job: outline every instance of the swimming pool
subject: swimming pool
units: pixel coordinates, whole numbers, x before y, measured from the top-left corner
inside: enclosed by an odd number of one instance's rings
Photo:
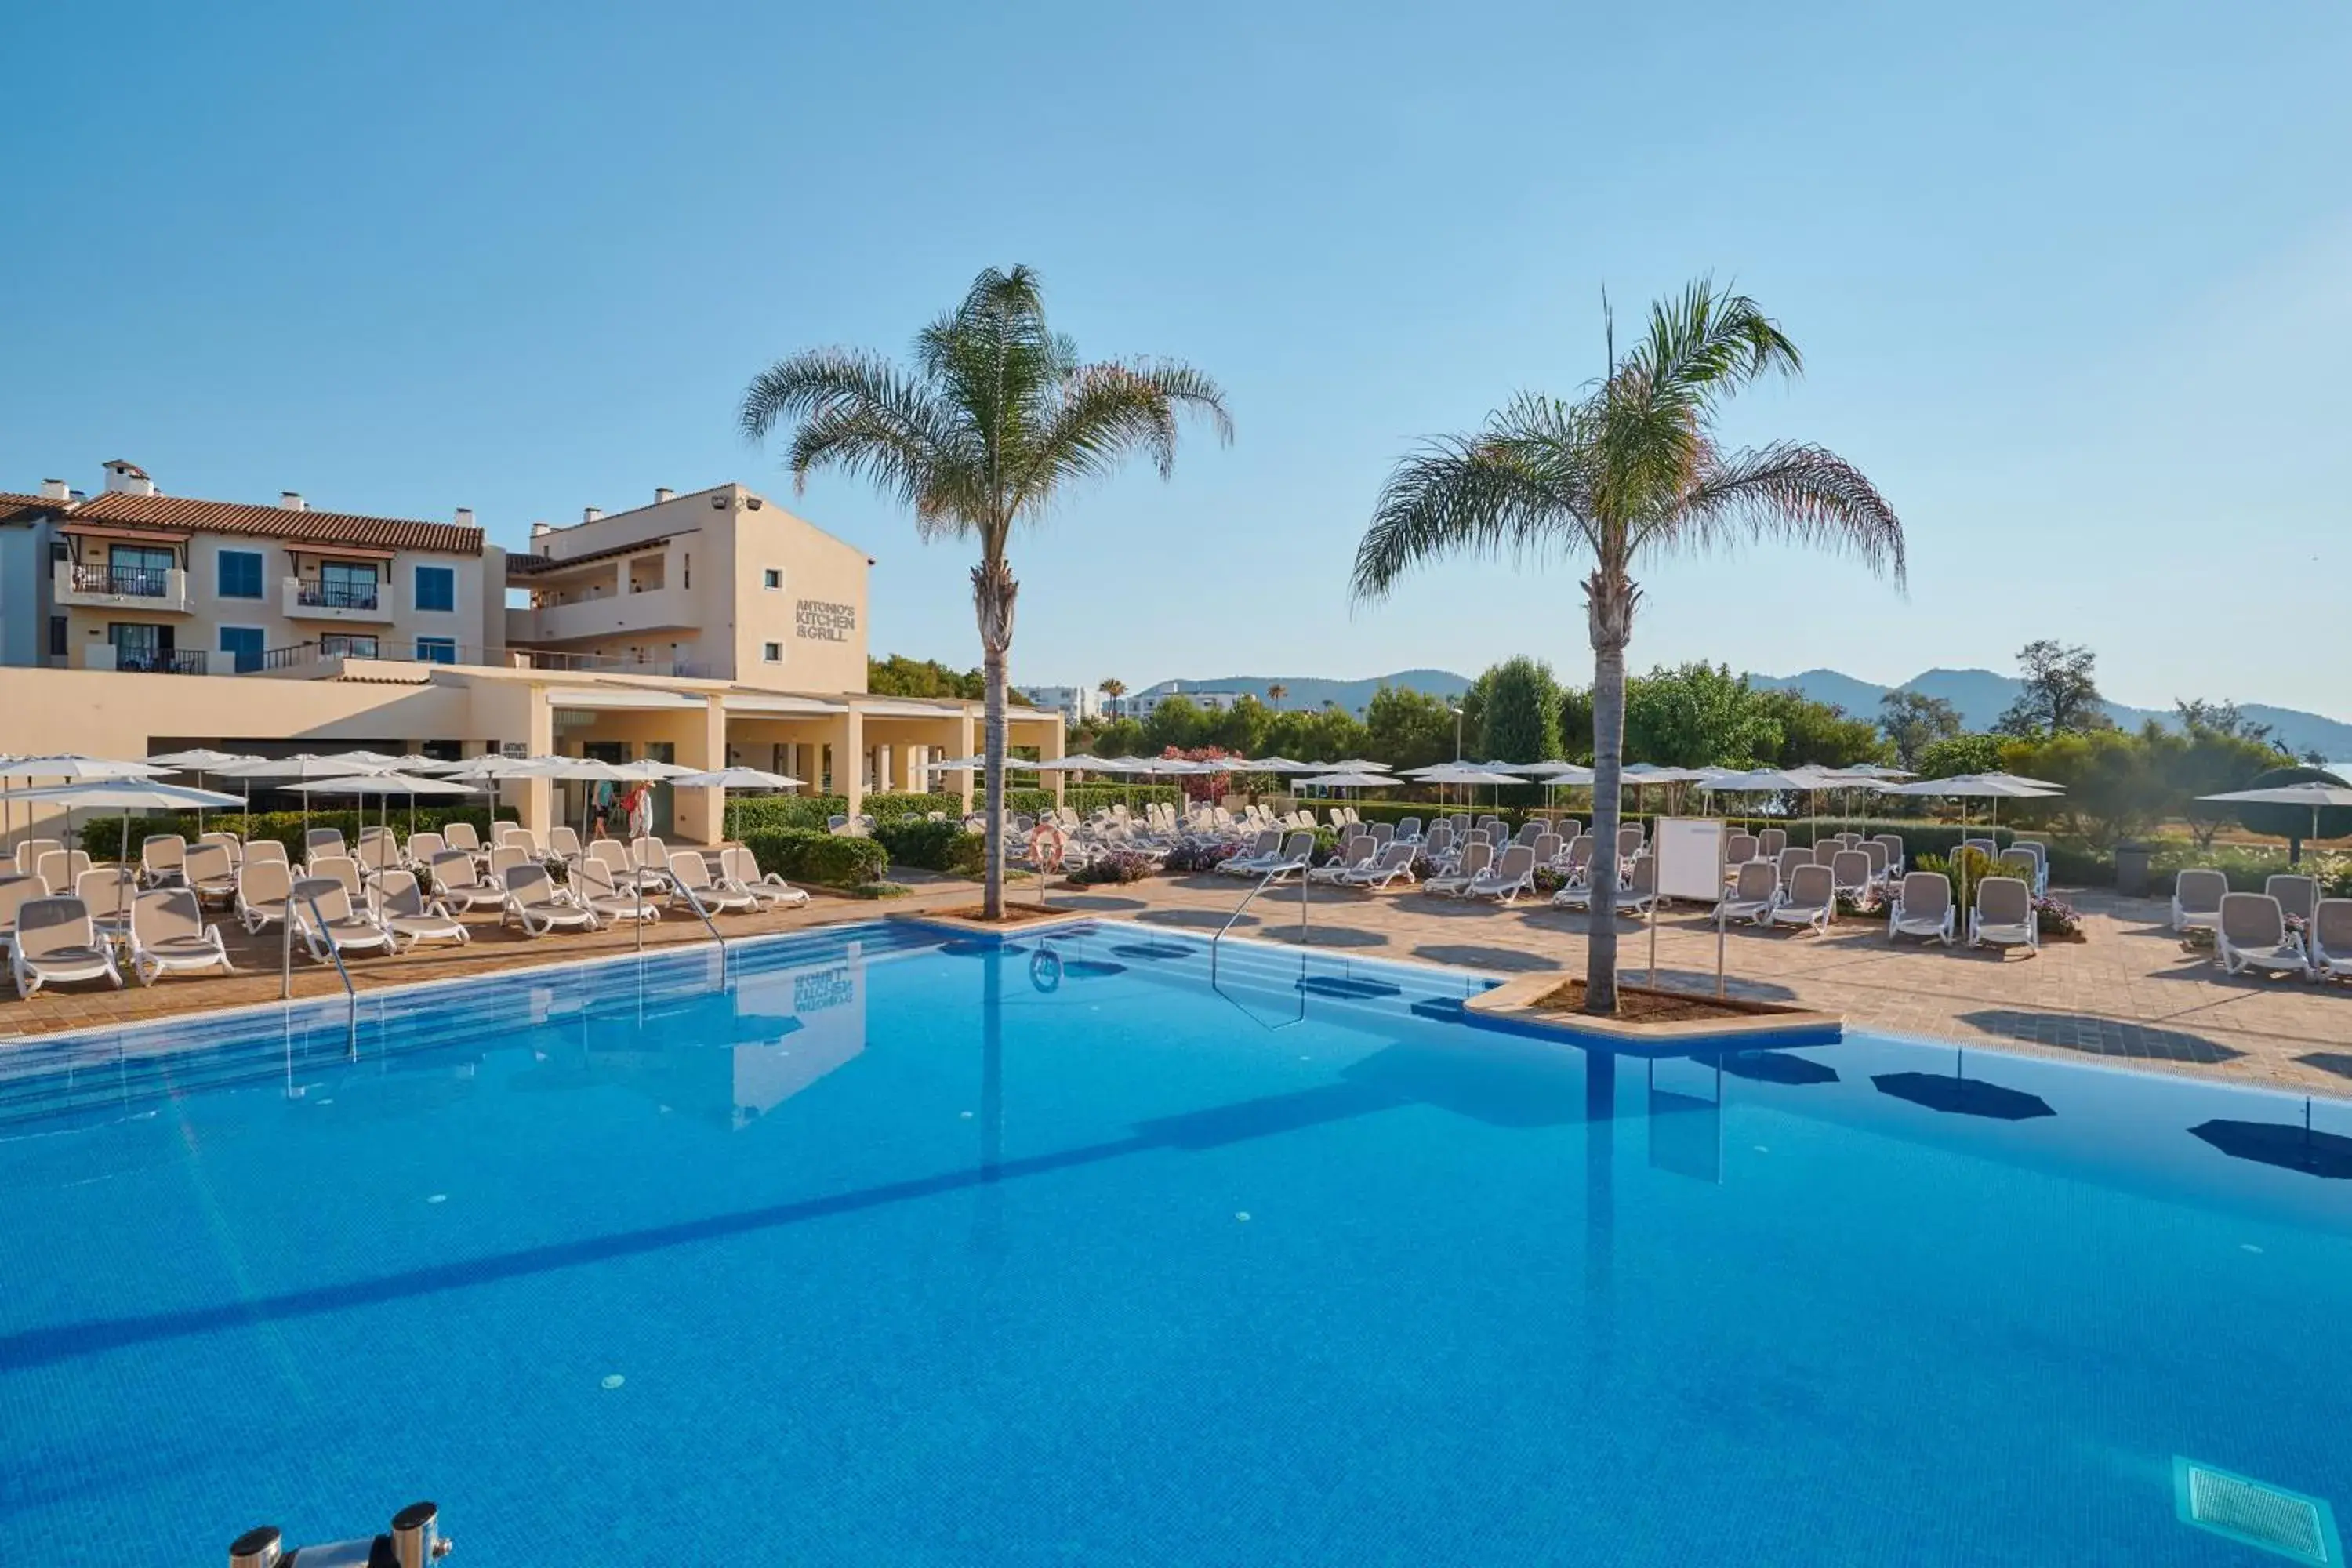
[[[1610,1058],[1466,1025],[1457,1009],[1485,982],[1455,973],[1227,942],[1213,988],[1196,938],[1108,923],[997,949],[885,924],[499,978],[340,1004],[10,1048],[0,1061],[0,1511],[13,1559],[137,1565],[211,1562],[245,1525],[278,1522],[294,1543],[369,1532],[412,1498],[436,1498],[463,1562],[2218,1563],[2280,1561],[2180,1519],[2183,1460],[2323,1500],[2352,1494],[2351,1109],[2048,1060],[1876,1039],[1718,1059]],[[2317,1515],[2219,1491],[2208,1511],[2305,1529]]]

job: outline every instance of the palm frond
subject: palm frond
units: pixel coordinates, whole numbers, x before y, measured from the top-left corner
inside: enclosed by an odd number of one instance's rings
[[[1604,554],[1607,536],[1594,510],[1587,407],[1526,395],[1497,415],[1476,436],[1439,437],[1399,463],[1383,488],[1370,525],[1359,547],[1350,586],[1358,601],[1383,598],[1412,567],[1448,557],[1524,554],[1563,544]]]
[[[1233,441],[1233,423],[1217,384],[1204,374],[1181,363],[1140,361],[1127,363],[1107,363],[1080,366],[1065,378],[1011,481],[1015,503],[1025,510],[1045,505],[1066,482],[1107,477],[1130,452],[1144,452],[1163,479],[1172,475],[1181,417],[1188,412],[1207,416],[1223,446]]]
[[[833,466],[866,479],[915,509],[919,522],[929,527],[950,518],[967,500],[972,479],[972,444],[934,387],[907,374],[879,356],[830,349],[807,352],[778,363],[756,377],[744,395],[739,423],[748,437],[761,440],[782,421],[796,420],[785,459],[800,488],[810,472]]]
[[[1848,554],[1906,586],[1907,565],[1903,528],[1892,507],[1858,468],[1823,447],[1808,444],[1780,443],[1724,455],[1707,451],[1692,483],[1671,507],[1635,527],[1634,542],[1671,550],[1709,550],[1745,539],[1779,538]]]

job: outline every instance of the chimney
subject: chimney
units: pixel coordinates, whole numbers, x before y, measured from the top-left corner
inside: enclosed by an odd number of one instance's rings
[[[469,507],[460,507],[455,510],[455,521],[457,526],[469,528],[476,525],[474,510]]]
[[[675,499],[676,493],[674,489],[668,487],[656,487],[655,490],[655,504],[666,503]]]
[[[143,497],[153,496],[159,492],[149,475],[138,466],[124,459],[113,459],[103,464],[105,492]]]
[[[299,492],[287,490],[281,492],[278,504],[281,509],[296,511],[304,511],[308,510],[307,503]]]
[[[602,519],[604,515],[602,509],[594,506],[583,507],[583,523],[592,523]]]
[[[66,481],[55,479],[45,479],[41,483],[40,494],[44,500],[70,500],[70,491]]]

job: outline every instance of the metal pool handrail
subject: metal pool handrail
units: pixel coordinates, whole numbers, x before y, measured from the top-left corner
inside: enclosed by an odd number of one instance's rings
[[[340,952],[340,946],[317,903],[314,895],[303,895],[303,901],[309,905],[320,934],[325,939],[332,960],[349,1000],[355,1005],[356,1000],[355,987]],[[283,928],[283,951],[281,960],[281,1000],[291,1000],[291,952],[295,924],[294,896],[289,889]]]
[[[1221,942],[1250,904],[1279,878],[1295,871],[1299,879],[1299,945],[1302,977],[1307,952],[1308,917],[1308,891],[1307,877],[1312,856],[1284,862],[1269,868],[1257,885],[1249,890],[1209,942],[1211,989],[1255,1022],[1264,1023],[1244,1005],[1223,990],[1218,969]],[[1290,1026],[1305,1020],[1307,994],[1303,986],[1298,992],[1298,1014],[1279,1024],[1263,1025],[1270,1030]]]

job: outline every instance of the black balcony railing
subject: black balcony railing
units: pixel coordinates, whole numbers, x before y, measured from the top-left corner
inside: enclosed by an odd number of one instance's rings
[[[72,591],[125,596],[161,598],[168,596],[168,573],[162,570],[76,563],[71,569]]]
[[[184,651],[164,652],[154,650],[117,648],[114,666],[118,671],[184,675],[203,675],[207,673],[207,654],[203,651]]]
[[[380,585],[373,582],[333,582],[298,578],[296,599],[299,606],[369,611],[379,608]]]
[[[388,649],[373,637],[331,635],[264,651],[257,661],[241,666],[238,673],[298,668],[334,658],[412,659],[427,663],[508,666],[519,658],[524,668],[545,671],[710,679],[715,671],[708,663],[676,659],[640,659],[515,647],[490,649],[476,645],[435,642],[430,648],[412,651],[409,644],[395,641]]]

